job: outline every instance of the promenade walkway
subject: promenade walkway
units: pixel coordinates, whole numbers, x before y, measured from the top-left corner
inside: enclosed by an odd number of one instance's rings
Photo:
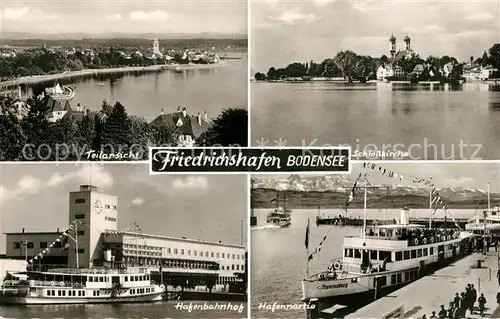
[[[347,316],[347,318],[401,318],[398,314],[403,313],[404,318],[420,318],[424,315],[429,319],[433,310],[437,315],[442,304],[447,310],[449,303],[453,300],[455,293],[464,292],[467,284],[473,284],[477,291],[478,297],[483,293],[487,301],[484,318],[500,318],[500,307],[496,301],[496,296],[500,289],[496,275],[499,268],[498,252],[492,251],[485,254],[475,253],[460,260],[430,275],[420,279],[370,304]],[[468,310],[465,318],[482,318],[477,312],[472,316]],[[476,268],[478,259],[482,261],[482,268]],[[477,301],[474,307],[478,307]]]

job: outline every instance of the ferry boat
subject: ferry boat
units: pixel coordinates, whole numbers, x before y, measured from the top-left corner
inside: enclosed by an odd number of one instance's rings
[[[268,224],[281,228],[287,227],[291,225],[291,218],[292,210],[286,207],[286,193],[284,193],[283,200],[283,207],[279,206],[279,191],[276,191],[276,199],[275,199],[277,206],[274,210],[268,213],[266,220]]]
[[[48,88],[45,89],[45,94],[49,95],[56,100],[70,100],[75,96],[75,92],[72,88],[68,86],[64,86],[62,87],[58,84],[57,83],[54,87]]]
[[[286,209],[282,207],[277,207],[271,212],[267,215],[267,223],[278,227],[281,228],[287,227],[291,225],[291,211],[290,209]]]
[[[422,276],[427,270],[438,268],[472,250],[472,234],[455,229],[435,229],[424,226],[409,223],[409,210],[405,207],[401,212],[400,220],[393,224],[366,227],[366,180],[365,182],[365,224],[361,236],[345,237],[343,244],[343,257],[332,261],[325,271],[309,276],[302,280],[303,301],[307,302],[313,298],[326,299],[330,302],[346,306],[368,300],[372,300],[386,292],[395,290]]]
[[[496,234],[497,236],[500,232],[500,209],[498,205],[491,209],[491,203],[489,185],[488,186],[488,209],[481,212],[476,213],[471,219],[470,218],[465,226],[466,230],[476,235],[482,235],[484,236]]]
[[[99,303],[123,303],[160,301],[165,290],[164,285],[159,285],[151,281],[149,270],[145,268],[130,268],[126,270],[112,269],[94,269],[65,268],[46,271],[32,271],[12,273],[8,273],[0,289],[0,304],[76,304]]]

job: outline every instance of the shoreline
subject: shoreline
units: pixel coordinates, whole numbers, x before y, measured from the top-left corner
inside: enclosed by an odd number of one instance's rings
[[[160,72],[165,70],[172,71],[204,70],[226,66],[227,62],[223,62],[215,64],[203,64],[181,65],[177,64],[173,65],[158,65],[134,67],[122,67],[98,69],[88,69],[76,71],[72,71],[54,74],[29,76],[18,78],[18,79],[0,82],[0,89],[14,86],[25,85],[31,85],[46,82],[64,79],[82,77],[91,75],[138,72]]]
[[[410,81],[393,81],[389,82],[373,80],[368,81],[364,83],[358,82],[353,82],[349,83],[342,80],[334,79],[320,79],[300,80],[296,79],[290,80],[260,80],[250,79],[250,83],[273,83],[277,84],[290,83],[312,83],[319,82],[323,83],[327,82],[329,83],[350,85],[357,84],[400,84],[423,85],[428,85],[432,84],[436,85],[442,84],[442,85],[450,83],[444,83],[437,81],[423,81],[415,83],[411,83]],[[468,82],[464,82],[460,84],[483,84],[500,85],[500,79],[495,80],[479,81]]]

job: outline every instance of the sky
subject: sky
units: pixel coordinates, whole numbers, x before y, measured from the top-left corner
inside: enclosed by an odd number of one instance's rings
[[[253,71],[267,72],[270,66],[283,67],[292,62],[306,62],[313,60],[319,63],[326,58],[332,58],[339,51],[348,49],[360,54],[379,57],[384,54],[388,55],[389,45],[388,39],[393,33],[397,40],[397,49],[403,48],[403,38],[409,34],[414,51],[424,57],[431,55],[441,56],[446,55],[454,56],[461,61],[468,61],[471,56],[479,57],[495,43],[500,43],[500,1],[495,0],[485,1],[455,1],[435,0],[431,1],[369,0],[319,0],[297,1],[269,0],[252,0],[250,8],[251,34],[251,61]]]
[[[152,1],[128,0],[124,1],[112,0],[35,0],[28,1],[18,0],[0,0],[1,21],[3,31],[18,32],[51,33],[107,33],[111,32],[128,33],[187,33],[192,34],[208,32],[235,34],[247,34],[247,5],[246,0],[162,0]]]
[[[388,164],[382,163],[374,163],[379,166],[404,176],[429,179],[432,179],[437,188],[443,188],[447,187],[456,188],[469,188],[487,191],[488,187],[488,183],[490,183],[490,191],[493,193],[500,193],[500,163],[477,163],[464,161],[463,163],[450,163],[420,162],[410,163],[392,163]],[[401,181],[398,179],[388,177],[387,174],[383,176],[377,171],[367,169],[369,183],[378,185],[383,184],[390,184],[406,186],[423,186],[423,184],[414,184],[410,181]],[[347,176],[353,179],[357,178],[360,172],[364,172],[363,164],[355,163],[352,167],[352,174]],[[290,175],[260,175],[256,174],[252,177],[259,178],[286,178]]]
[[[79,191],[79,186],[83,184],[91,184],[99,187],[100,192],[118,196],[118,230],[124,230],[136,220],[144,234],[151,234],[207,240],[239,245],[242,239],[245,246],[246,238],[248,192],[246,175],[149,175],[149,168],[147,164],[56,164],[25,164],[20,165],[14,164],[0,164],[0,254],[5,252],[5,232],[19,232],[24,228],[28,231],[54,231],[58,228],[67,228],[69,221],[68,217],[69,191]],[[243,237],[240,236],[243,219]]]

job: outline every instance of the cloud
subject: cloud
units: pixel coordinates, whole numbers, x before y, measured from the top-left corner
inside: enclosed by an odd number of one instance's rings
[[[131,202],[131,204],[135,206],[139,206],[143,204],[144,204],[144,199],[137,197],[138,198],[134,198]]]
[[[475,13],[470,16],[469,15],[466,19],[470,21],[487,21],[493,19],[494,17],[491,13],[485,12],[477,12],[479,13]]]
[[[50,177],[48,183],[47,181],[48,186],[56,186],[64,182],[65,180],[63,176],[62,176],[57,172]]]
[[[111,14],[106,16],[106,20],[111,21],[118,21],[123,19],[121,18],[123,18],[121,14],[117,13],[115,14]]]
[[[166,12],[162,10],[156,10],[154,11],[131,11],[129,14],[129,19],[132,20],[138,20],[142,21],[147,20],[164,20],[170,17],[170,15]]]
[[[29,7],[19,7],[15,8],[11,7],[5,7],[0,13],[2,19],[9,20],[13,20],[22,22],[28,20],[51,20],[59,18],[60,16],[56,14],[46,13],[38,9],[33,8]]]
[[[17,188],[18,186],[18,191],[21,192],[35,193],[39,190],[41,183],[41,181],[34,177],[29,175],[28,175],[21,177],[22,178],[18,181]]]
[[[181,178],[177,178],[172,181],[172,187],[177,190],[203,190],[207,188],[208,186],[208,179],[204,176],[187,176],[189,177]]]
[[[86,165],[79,170],[78,170],[76,174],[79,179],[83,182],[103,188],[107,188],[113,185],[114,181],[112,176],[110,172],[106,171],[103,166],[94,164],[95,165]]]
[[[311,13],[308,14],[304,13],[299,9],[295,9],[284,12],[275,19],[281,21],[284,23],[290,25],[294,25],[299,22],[311,22],[317,20],[317,16]]]
[[[7,200],[13,200],[28,193],[29,194],[35,194],[48,187],[54,187],[73,180],[80,183],[89,184],[104,188],[112,186],[114,182],[113,178],[109,172],[105,170],[103,166],[96,164],[86,164],[74,172],[63,175],[57,172],[51,175],[47,182],[43,182],[43,181],[30,175],[26,175],[21,177],[14,188],[10,189],[0,184],[0,206]]]

